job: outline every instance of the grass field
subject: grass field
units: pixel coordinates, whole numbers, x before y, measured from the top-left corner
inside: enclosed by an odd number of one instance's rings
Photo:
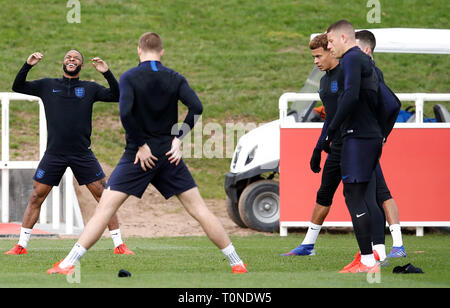
[[[168,0],[164,1],[148,0],[125,1],[119,0],[81,0],[81,23],[68,23],[66,17],[70,9],[66,7],[67,1],[55,0],[32,1],[28,0],[3,0],[0,12],[0,91],[10,91],[15,75],[30,53],[40,50],[45,56],[44,60],[30,72],[29,79],[60,76],[62,72],[60,63],[67,49],[76,48],[82,51],[86,59],[99,56],[107,61],[118,79],[124,71],[137,64],[136,46],[139,36],[145,31],[157,31],[163,36],[166,52],[162,63],[184,74],[198,94],[204,105],[203,123],[216,122],[223,126],[229,122],[251,122],[262,123],[278,118],[278,99],[285,91],[299,91],[313,66],[311,56],[307,46],[310,34],[323,31],[335,20],[347,18],[358,28],[413,27],[448,28],[450,2],[441,0],[381,1],[381,24],[369,24],[366,18],[368,12],[367,1],[329,0],[304,1],[284,0],[264,0],[254,1],[232,0],[222,1],[200,0]],[[376,60],[379,67],[383,69],[386,80],[395,92],[450,92],[449,55],[421,55],[377,54]],[[97,103],[94,108],[92,147],[101,162],[114,167],[122,154],[124,143],[124,132],[120,125],[117,104]],[[37,152],[37,109],[27,104],[13,106],[11,119],[12,127],[12,158],[28,157]],[[230,158],[216,159],[203,158],[186,160],[204,196],[208,198],[224,198],[223,176],[229,169]],[[107,84],[88,62],[80,78]],[[433,118],[432,104],[425,104],[425,115]],[[180,116],[186,111],[180,108]]]
[[[43,239],[31,239],[29,246],[29,255],[15,256],[0,255],[0,288],[11,287],[40,287],[75,288],[99,287],[114,288],[142,287],[149,288],[307,288],[314,287],[333,288],[337,287],[354,288],[374,287],[389,288],[423,288],[450,287],[450,270],[449,265],[450,239],[447,235],[437,234],[427,234],[423,237],[404,235],[404,242],[409,257],[400,259],[390,259],[391,266],[381,268],[380,283],[368,283],[366,274],[338,274],[338,270],[351,261],[355,251],[355,240],[352,234],[322,234],[316,245],[317,255],[313,257],[280,257],[279,255],[295,247],[303,238],[305,234],[293,233],[287,237],[258,235],[231,238],[240,255],[248,265],[249,275],[233,275],[227,261],[221,252],[205,237],[185,237],[144,239],[140,238],[130,238],[125,241],[136,252],[136,256],[118,256],[112,254],[112,240],[103,238],[81,260],[80,283],[68,283],[65,276],[49,276],[45,272],[52,264],[65,256],[74,244],[75,240]],[[426,274],[392,274],[393,267],[409,263],[421,268]],[[0,251],[4,252],[14,245],[16,240],[0,240]],[[133,273],[131,278],[118,278],[117,274],[120,269],[125,269]],[[387,249],[391,246],[390,237],[387,237]]]

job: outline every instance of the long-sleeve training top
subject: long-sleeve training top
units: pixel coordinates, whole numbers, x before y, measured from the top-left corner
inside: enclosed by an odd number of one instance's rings
[[[325,121],[318,141],[316,147],[319,150],[323,141],[326,136],[327,127],[332,121],[336,113],[337,109],[338,98],[342,94],[343,90],[343,85],[342,70],[340,65],[337,65],[336,67],[326,72],[320,81],[319,95],[325,109]],[[336,135],[333,141],[333,144],[338,144],[342,142],[341,137]]]
[[[342,94],[338,101],[338,108],[335,116],[333,120],[329,125],[329,129],[336,131],[340,130],[342,138],[349,137],[372,138],[382,138],[382,132],[377,119],[377,108],[378,100],[377,96],[378,84],[378,79],[372,67],[372,59],[358,48],[360,47],[355,46],[347,51],[340,60],[340,65],[342,69],[344,81],[344,89]]]
[[[88,81],[83,81],[78,78],[68,78],[64,77],[55,79],[47,78],[31,81],[26,81],[27,74],[33,66],[25,63],[16,76],[12,89],[16,92],[40,97],[44,105],[48,132],[46,153],[53,154],[85,154],[90,153],[92,125],[92,113],[93,103],[97,101],[112,102],[118,102],[119,98],[119,85],[112,72],[109,70],[103,74],[108,83],[111,88],[106,88],[94,82]]]
[[[194,126],[196,121],[203,111],[203,107],[201,102],[194,91],[183,76],[173,70],[162,65],[160,61],[143,61],[136,67],[129,70],[122,75],[120,81],[120,117],[126,132],[126,144],[125,153],[133,157],[141,145],[147,143],[155,156],[160,157],[170,150],[173,137],[183,138]],[[188,107],[188,111],[181,130],[178,129],[178,100]]]

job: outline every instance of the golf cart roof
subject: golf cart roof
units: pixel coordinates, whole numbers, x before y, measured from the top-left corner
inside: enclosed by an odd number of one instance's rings
[[[435,29],[413,28],[379,28],[375,29],[365,29],[370,31],[375,35],[376,41],[376,45],[375,52],[390,53],[408,53],[431,54],[450,54],[450,29]],[[311,34],[310,40],[311,39],[320,33]],[[358,31],[364,29],[358,29]]]

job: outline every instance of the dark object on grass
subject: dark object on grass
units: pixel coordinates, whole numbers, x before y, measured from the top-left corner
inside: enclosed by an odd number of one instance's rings
[[[393,273],[395,274],[399,274],[418,273],[422,274],[424,273],[421,268],[414,267],[411,263],[409,263],[403,266],[398,266],[393,269]]]
[[[118,274],[118,277],[131,277],[131,273],[126,270],[122,269],[121,269]]]

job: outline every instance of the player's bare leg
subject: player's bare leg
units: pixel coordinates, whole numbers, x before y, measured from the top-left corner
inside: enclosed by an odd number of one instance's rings
[[[330,210],[330,206],[323,206],[317,203],[316,203],[314,207],[312,215],[311,220],[312,223],[318,225],[322,225]]]
[[[213,243],[226,255],[229,260],[233,273],[246,273],[247,271],[246,267],[236,252],[232,243],[218,218],[209,210],[200,194],[199,189],[195,187],[177,195],[178,198],[184,207],[191,216],[198,221],[206,234]]]
[[[114,254],[120,254],[131,255],[135,253],[129,249],[123,242],[119,224],[119,220],[117,214],[114,214],[108,224],[108,228],[110,232],[111,237],[114,243]],[[88,189],[96,200],[98,203],[100,200],[106,185],[106,181],[104,178],[97,181],[90,183],[86,185]]]
[[[390,258],[406,257],[407,256],[404,246],[403,248],[403,243],[400,224],[398,207],[397,207],[396,203],[393,198],[383,201],[383,207],[392,237],[393,241],[393,245],[392,250],[387,257]]]
[[[330,210],[330,206],[324,206],[316,203],[313,210],[309,226],[306,234],[301,244],[297,247],[286,253],[281,254],[281,256],[302,256],[315,255],[314,245],[322,227],[322,225],[326,218]]]
[[[85,227],[79,239],[67,256],[60,262],[56,264],[46,272],[49,274],[59,273],[64,274],[70,274],[74,266],[89,248],[93,246],[100,238],[106,228],[108,223],[129,195],[121,192],[106,189],[103,193],[97,208],[94,214]]]
[[[199,222],[206,234],[216,246],[220,249],[227,247],[231,242],[223,227],[221,223],[218,219],[208,208],[204,202],[201,196],[197,187],[191,189],[178,195],[177,196],[180,201],[189,214],[195,219]]]
[[[32,230],[34,226],[38,221],[42,204],[50,192],[53,186],[51,186],[34,181],[33,184],[33,191],[31,195],[28,203],[24,215],[21,228],[19,242],[13,248],[4,253],[10,255],[18,255],[27,253],[26,247],[31,236]]]
[[[99,240],[102,234],[106,228],[111,219],[116,213],[119,208],[128,197],[129,195],[121,192],[105,189],[94,214],[91,218],[88,223],[85,227],[82,234],[77,242],[81,245],[87,250],[88,249]]]
[[[383,207],[386,217],[386,219],[389,225],[398,224],[400,224],[398,208],[393,198],[390,199],[383,202]]]
[[[106,185],[106,183],[105,179],[102,179],[97,181],[90,183],[86,185],[88,189],[97,202],[99,202]],[[114,215],[111,219],[111,220],[108,224],[108,229],[110,230],[114,230],[119,229],[119,221],[117,215]]]
[[[30,197],[29,202],[25,211],[23,220],[22,227],[32,229],[36,223],[38,221],[42,204],[50,192],[53,187],[45,184],[40,183],[36,181],[33,181],[33,191]]]

